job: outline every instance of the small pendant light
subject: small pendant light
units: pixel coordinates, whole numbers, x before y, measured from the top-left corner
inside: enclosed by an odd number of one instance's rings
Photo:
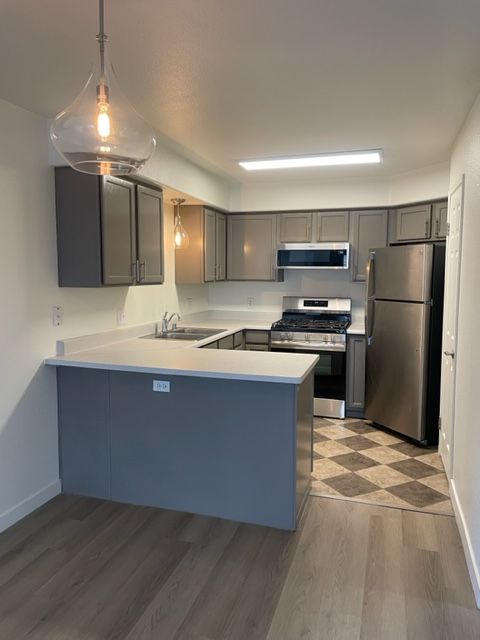
[[[115,74],[106,57],[106,46],[107,36],[104,31],[104,0],[99,0],[99,33],[96,38],[99,44],[99,58],[91,73],[85,86],[82,91],[72,104],[56,116],[50,131],[51,139],[56,149],[73,168],[82,172],[101,175],[127,175],[137,172],[151,156],[155,147],[155,139],[153,130],[134,109],[119,88]]]
[[[186,200],[182,198],[176,198],[171,200],[172,203],[175,207],[175,214],[174,219],[175,223],[174,232],[174,244],[176,249],[186,248],[189,244],[189,238],[188,234],[181,224],[180,207]]]

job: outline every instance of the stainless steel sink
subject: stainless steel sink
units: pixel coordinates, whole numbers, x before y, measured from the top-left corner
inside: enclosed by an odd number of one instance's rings
[[[205,339],[219,333],[222,333],[226,329],[198,328],[200,327],[179,327],[176,329],[163,334],[152,334],[142,337],[148,339],[177,340],[185,340],[196,341]]]

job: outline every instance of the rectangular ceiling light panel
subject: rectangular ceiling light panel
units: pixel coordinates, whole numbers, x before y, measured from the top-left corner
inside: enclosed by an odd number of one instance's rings
[[[345,152],[332,153],[313,156],[301,156],[286,158],[274,158],[259,160],[240,161],[239,165],[248,171],[293,168],[317,167],[381,163],[382,155],[381,149],[373,150]]]

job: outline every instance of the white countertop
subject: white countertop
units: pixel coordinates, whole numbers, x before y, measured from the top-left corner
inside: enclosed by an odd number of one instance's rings
[[[226,350],[198,349],[203,345],[241,330],[248,329],[270,330],[271,321],[240,321],[215,319],[189,323],[188,326],[225,329],[224,331],[199,341],[173,341],[158,339],[146,339],[138,336],[150,335],[154,329],[153,323],[139,327],[134,327],[62,341],[56,351],[65,354],[46,358],[45,364],[55,366],[66,366],[157,374],[190,376],[227,379],[295,384],[302,382],[313,368],[318,359],[316,354],[300,354]]]

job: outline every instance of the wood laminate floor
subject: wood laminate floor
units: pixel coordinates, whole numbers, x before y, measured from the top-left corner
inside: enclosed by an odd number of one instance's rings
[[[454,518],[322,498],[310,497],[302,528],[296,534],[212,518],[61,495],[0,536],[0,640],[380,640],[478,640],[480,636],[480,615],[475,603]]]

